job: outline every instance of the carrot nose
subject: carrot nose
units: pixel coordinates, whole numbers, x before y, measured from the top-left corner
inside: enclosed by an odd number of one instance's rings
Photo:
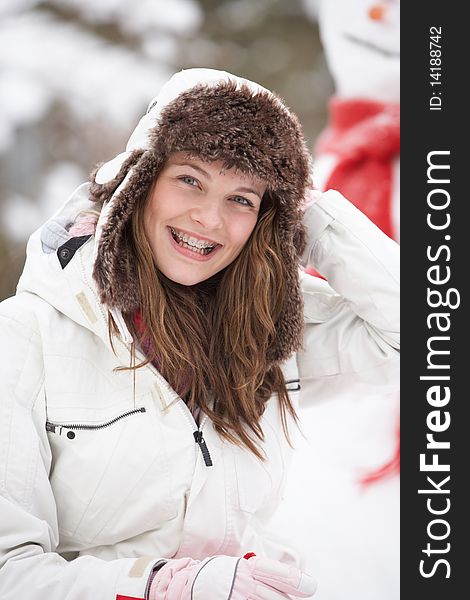
[[[376,21],[382,21],[385,19],[387,8],[385,3],[376,3],[369,7],[368,12],[368,16],[371,20]]]

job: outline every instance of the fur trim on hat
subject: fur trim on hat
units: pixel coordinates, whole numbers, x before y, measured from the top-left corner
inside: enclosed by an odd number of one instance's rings
[[[269,352],[269,359],[275,362],[284,360],[302,345],[303,308],[298,275],[299,257],[304,249],[306,237],[301,208],[306,191],[310,184],[310,158],[297,117],[273,94],[264,90],[254,92],[246,84],[240,85],[231,80],[209,85],[198,85],[183,92],[162,109],[155,126],[149,133],[147,149],[133,151],[113,180],[104,184],[97,184],[92,175],[91,198],[102,204],[115,194],[109,214],[100,236],[94,272],[102,302],[126,312],[133,312],[141,306],[135,279],[134,260],[128,238],[128,225],[136,202],[145,201],[153,182],[172,153],[185,152],[204,161],[222,161],[226,169],[234,168],[244,174],[261,179],[267,183],[267,190],[278,206],[279,233],[283,242],[283,257],[291,293],[276,327],[277,335]]]

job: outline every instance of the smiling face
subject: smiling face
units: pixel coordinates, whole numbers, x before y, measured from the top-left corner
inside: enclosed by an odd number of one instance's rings
[[[180,284],[190,286],[206,280],[232,263],[240,253],[250,236],[256,224],[261,203],[266,187],[264,183],[231,169],[224,171],[222,161],[208,163],[188,156],[182,152],[172,155],[159,175],[152,189],[144,214],[145,231],[150,244],[157,268],[168,278]]]

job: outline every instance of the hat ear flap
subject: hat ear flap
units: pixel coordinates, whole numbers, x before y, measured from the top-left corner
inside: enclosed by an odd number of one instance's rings
[[[135,166],[144,152],[142,149],[131,151],[122,163],[117,173],[113,178],[102,183],[96,181],[98,173],[100,172],[107,163],[104,162],[97,165],[90,175],[90,185],[89,194],[90,200],[97,202],[100,206],[109,200],[123,181],[131,168]]]
[[[285,269],[285,283],[288,291],[280,314],[276,324],[276,336],[268,350],[268,360],[272,363],[278,363],[287,360],[291,355],[302,347],[304,329],[303,306],[303,298],[300,286],[299,273],[299,256],[306,244],[306,230],[302,222],[293,222],[288,229],[283,229],[283,238],[285,242],[282,246],[282,259]]]
[[[298,257],[302,257],[307,244],[307,233],[305,225],[301,221],[293,226],[293,244],[296,251]]]
[[[92,184],[95,190],[93,199],[99,198],[104,202],[114,194],[113,202],[109,207],[109,213],[101,231],[97,256],[94,267],[93,275],[98,285],[101,301],[111,308],[116,307],[128,313],[139,308],[140,302],[135,276],[135,254],[132,247],[132,238],[127,234],[136,203],[145,200],[153,182],[163,165],[163,159],[159,158],[150,150],[142,151],[134,151],[125,162],[116,177],[111,181],[104,184]],[[117,188],[122,184],[122,189]]]
[[[287,360],[294,352],[298,351],[302,348],[304,328],[303,307],[304,306],[303,297],[298,283],[295,279],[291,271],[286,282],[291,291],[279,318],[276,324],[276,339],[267,351],[267,359],[272,364],[278,364]]]

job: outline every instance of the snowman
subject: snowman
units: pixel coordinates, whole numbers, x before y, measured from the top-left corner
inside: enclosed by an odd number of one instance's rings
[[[308,406],[299,412],[305,438],[299,438],[285,493],[285,502],[278,513],[276,524],[282,532],[288,532],[305,560],[305,568],[319,581],[315,600],[399,600],[399,508],[398,373],[396,385],[371,388],[358,380],[347,390],[339,390],[327,382],[321,398],[308,398]],[[314,148],[314,184],[319,190],[338,189],[388,235],[399,241],[399,3],[393,0],[377,3],[364,0],[303,0],[319,19],[320,31],[329,67],[335,83],[335,93],[329,104],[329,119]]]
[[[329,68],[335,83],[336,92],[329,105],[329,123],[317,141],[315,149],[315,184],[320,189],[338,189],[390,237],[399,240],[399,148],[400,136],[399,123],[400,65],[399,34],[400,2],[392,0],[376,3],[365,0],[324,0],[319,7],[320,32]]]

